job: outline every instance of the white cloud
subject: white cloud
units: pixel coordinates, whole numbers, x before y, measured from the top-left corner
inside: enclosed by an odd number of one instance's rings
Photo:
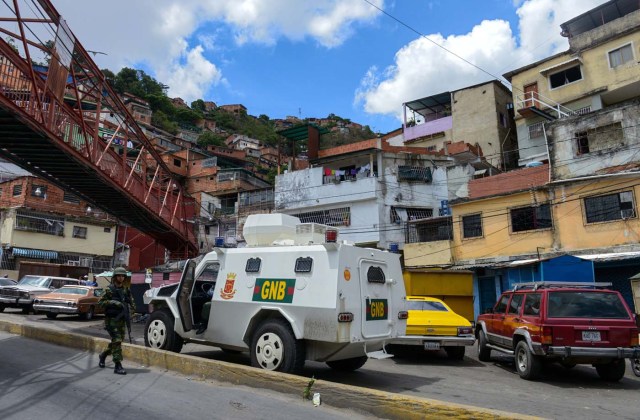
[[[439,34],[427,35],[429,39],[462,57],[494,76],[488,74],[468,64],[423,38],[412,41],[396,53],[394,64],[380,72],[373,66],[363,77],[361,83],[355,94],[355,102],[362,105],[367,113],[395,115],[400,118],[402,111],[402,103],[422,97],[460,88],[501,76],[505,72],[516,69],[534,61],[567,49],[567,40],[560,35],[560,24],[604,2],[606,0],[582,0],[578,2],[570,0],[513,0],[519,19],[519,44],[508,22],[501,20],[484,21],[475,27],[468,34],[443,36]]]
[[[207,53],[215,52],[215,34],[193,34],[205,27],[214,27],[222,21],[230,30],[239,44],[249,42],[270,45],[283,37],[294,40],[315,39],[321,46],[334,47],[341,44],[351,32],[354,24],[374,20],[380,12],[361,0],[317,0],[313,2],[294,0],[126,0],[112,0],[105,4],[102,0],[85,0],[80,7],[76,0],[57,0],[55,5],[86,49],[107,52],[107,56],[96,56],[97,65],[117,71],[124,66],[149,69],[148,73],[170,85],[169,96],[180,95],[187,101],[203,97],[209,87],[225,80]],[[371,0],[381,8],[384,0]]]

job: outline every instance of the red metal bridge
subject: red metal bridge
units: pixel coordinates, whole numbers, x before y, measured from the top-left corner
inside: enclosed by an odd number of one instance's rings
[[[191,256],[197,252],[192,223],[194,213],[193,200],[186,196],[182,185],[169,170],[159,155],[97,66],[66,24],[49,0],[9,0],[0,5],[0,155],[32,173],[87,201],[154,238],[172,252],[173,256]]]

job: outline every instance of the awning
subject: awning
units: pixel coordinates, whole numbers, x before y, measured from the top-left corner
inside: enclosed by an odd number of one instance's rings
[[[542,74],[546,76],[549,72],[557,70],[563,67],[567,67],[571,65],[578,64],[582,64],[582,62],[579,57],[574,57],[569,60],[558,63],[551,66],[538,71]]]
[[[12,255],[18,257],[22,257],[40,259],[58,259],[58,253],[54,251],[32,249],[18,248],[14,247],[12,250]]]

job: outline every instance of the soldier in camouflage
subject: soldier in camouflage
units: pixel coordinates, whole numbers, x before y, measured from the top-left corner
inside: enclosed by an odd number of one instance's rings
[[[122,366],[122,350],[121,345],[125,336],[126,314],[127,305],[129,309],[128,315],[135,313],[135,304],[132,297],[130,289],[126,283],[127,277],[127,270],[122,267],[118,267],[113,270],[112,283],[105,291],[98,304],[104,308],[105,312],[105,328],[108,332],[111,338],[111,342],[103,352],[99,356],[99,367],[104,369],[107,356],[111,354],[115,365],[114,374],[126,375],[126,372]]]

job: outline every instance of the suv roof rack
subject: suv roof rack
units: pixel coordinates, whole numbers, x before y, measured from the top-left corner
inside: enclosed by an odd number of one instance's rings
[[[607,282],[574,282],[552,281],[541,281],[537,282],[533,282],[519,283],[513,285],[513,291],[525,289],[529,289],[536,290],[543,288],[557,288],[566,287],[589,288],[602,288],[611,287],[613,283]]]

